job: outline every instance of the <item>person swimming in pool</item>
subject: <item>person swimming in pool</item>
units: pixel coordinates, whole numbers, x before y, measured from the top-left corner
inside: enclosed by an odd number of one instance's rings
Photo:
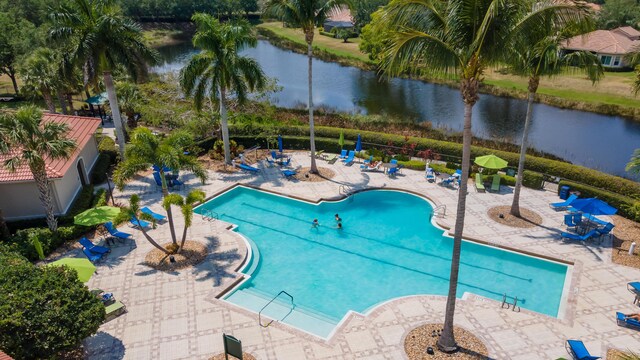
[[[342,224],[343,223],[339,222],[337,223],[337,227],[336,227],[338,230],[342,230],[343,229]]]
[[[314,228],[318,228],[319,224],[320,225],[318,221],[318,219],[314,219],[312,223],[312,226],[310,227]]]
[[[336,213],[335,216],[335,221],[339,223],[343,221],[342,220],[339,215],[339,214]]]

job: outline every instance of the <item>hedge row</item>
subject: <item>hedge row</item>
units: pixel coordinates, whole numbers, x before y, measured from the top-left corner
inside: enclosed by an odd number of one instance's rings
[[[582,198],[596,197],[606,202],[612,206],[618,209],[618,214],[626,218],[636,221],[640,221],[640,214],[636,210],[634,199],[615,193],[590,186],[566,180],[563,180],[559,182],[558,192],[562,186],[569,186],[572,191],[579,191]]]

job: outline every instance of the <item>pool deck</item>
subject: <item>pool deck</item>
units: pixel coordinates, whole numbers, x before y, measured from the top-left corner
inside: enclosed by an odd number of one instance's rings
[[[241,237],[226,228],[230,225],[219,221],[208,221],[195,214],[188,238],[206,243],[211,251],[206,261],[198,266],[169,273],[156,271],[144,265],[144,257],[152,247],[138,231],[123,225],[121,230],[133,233],[135,240],[115,245],[87,286],[111,292],[127,306],[128,312],[102,325],[98,334],[84,341],[88,359],[207,359],[223,350],[222,333],[232,334],[243,342],[244,350],[261,359],[406,359],[403,349],[404,336],[412,329],[427,322],[442,322],[446,298],[441,296],[414,296],[391,300],[377,307],[369,315],[350,314],[327,341],[278,323],[266,328],[259,327],[257,315],[215,297],[241,278],[236,272],[245,259],[246,248]],[[496,205],[511,205],[513,188],[503,186],[500,193],[477,193],[470,182],[464,233],[467,237],[575,263],[567,288],[568,298],[564,317],[559,319],[523,310],[518,312],[500,308],[499,302],[469,294],[457,301],[456,324],[470,330],[485,342],[493,359],[553,359],[567,356],[563,342],[570,338],[582,339],[592,354],[604,357],[608,348],[640,350],[640,332],[615,325],[615,312],[639,312],[626,288],[627,282],[640,280],[640,270],[611,263],[611,242],[581,244],[561,241],[562,214],[549,208],[548,204],[559,200],[554,192],[523,188],[520,205],[534,210],[543,217],[543,225],[528,229],[516,229],[499,224],[488,218],[487,210]],[[392,188],[416,192],[447,208],[447,215],[437,220],[442,226],[453,227],[458,191],[425,181],[424,172],[405,170],[394,179],[380,173],[361,173],[358,163],[346,167],[341,162],[331,165],[318,159],[318,166],[328,167],[337,173],[331,181],[311,183],[285,180],[277,167],[269,168],[265,162],[258,165],[262,170],[259,174],[241,172],[230,174],[210,173],[210,178],[204,186],[188,174],[183,175],[188,185],[181,195],[196,187],[211,196],[239,183],[313,201],[340,196],[340,185],[347,184],[353,189]],[[141,204],[161,213],[161,193],[157,191],[152,176],[131,181],[122,192],[115,192],[116,201],[124,204],[129,196],[135,193],[141,196]],[[170,242],[168,224],[161,224],[149,233],[161,243]],[[308,152],[293,154],[292,169],[310,165]],[[182,233],[182,218],[177,214],[176,231]]]

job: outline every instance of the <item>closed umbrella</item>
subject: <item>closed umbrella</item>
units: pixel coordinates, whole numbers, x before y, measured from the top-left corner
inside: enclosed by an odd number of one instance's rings
[[[96,268],[88,259],[82,258],[64,258],[48,264],[48,266],[61,266],[65,265],[73,269],[77,272],[79,280],[83,283],[89,281],[92,276],[95,272]]]
[[[283,141],[281,135],[278,135],[278,142],[279,152],[283,153]]]
[[[359,134],[358,133],[357,140],[355,148],[355,151],[358,152],[362,151],[362,148],[361,135]]]
[[[501,169],[507,167],[508,163],[507,161],[500,158],[492,154],[490,155],[480,156],[475,159],[474,163],[484,168],[493,169]]]
[[[91,226],[105,223],[113,220],[119,214],[121,210],[117,207],[105,206],[101,206],[87,210],[82,213],[75,216],[74,219],[74,224],[79,225],[87,226]]]
[[[617,213],[617,209],[611,206],[607,203],[599,199],[595,198],[587,198],[585,199],[576,199],[571,203],[571,207],[579,211],[593,215],[613,215]]]
[[[338,142],[339,146],[340,144],[341,149],[344,148],[344,135],[342,130],[340,133],[339,139]]]

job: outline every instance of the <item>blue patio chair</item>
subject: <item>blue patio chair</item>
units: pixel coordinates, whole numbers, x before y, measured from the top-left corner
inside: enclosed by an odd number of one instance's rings
[[[148,207],[144,207],[140,209],[141,212],[151,216],[153,218],[157,221],[162,221],[166,219],[166,216],[156,213],[149,208]]]
[[[341,154],[339,156],[340,159],[346,159],[347,157],[347,151],[348,150],[344,149],[342,151],[341,149]]]
[[[291,180],[291,178],[297,174],[298,173],[294,170],[283,170],[281,171],[283,175],[286,179]]]
[[[619,326],[628,327],[636,330],[640,330],[640,321],[637,320],[632,318],[629,318],[624,314],[620,312],[616,312],[616,321]]]
[[[278,156],[275,150],[272,150],[271,153],[272,159],[275,161],[281,157],[282,156]]]
[[[597,233],[598,231],[599,236],[608,235],[608,236],[612,236],[611,230],[615,227],[615,225],[611,223],[607,223],[604,228],[600,229],[596,229]]]
[[[398,160],[396,159],[391,159],[390,162],[390,164],[397,164],[398,162]]]
[[[92,262],[96,262],[102,259],[102,258],[104,254],[100,253],[94,253],[88,250],[87,248],[83,247],[83,252],[88,259]]]
[[[185,187],[185,183],[181,181],[176,178],[172,180],[173,187],[183,188]]]
[[[260,171],[260,169],[253,167],[249,165],[244,164],[240,163],[242,164],[238,164],[238,167],[243,170],[251,172],[256,173]]]
[[[427,181],[431,182],[436,180],[436,178],[434,170],[431,168],[427,168],[426,170],[426,174],[425,176]]]
[[[568,226],[566,227],[568,228],[572,228],[577,229],[578,224],[574,223],[574,215],[572,214],[565,214],[564,217],[564,225]]]
[[[104,254],[110,252],[111,250],[110,248],[97,245],[95,245],[89,240],[85,237],[83,237],[78,241],[83,247],[83,248],[88,250],[92,253],[97,254]]]
[[[289,166],[291,162],[291,158],[292,159],[290,156],[288,159],[287,157],[287,160],[282,163],[282,166]]]
[[[581,241],[583,242],[588,240],[594,237],[598,237],[599,236],[598,232],[594,229],[583,235],[579,235],[571,233],[564,232],[563,231],[561,235],[563,239],[568,239],[572,240]]]
[[[570,206],[572,202],[579,198],[578,197],[578,196],[574,194],[571,194],[568,199],[562,202],[550,203],[550,207],[557,211],[566,209]]]
[[[269,159],[271,158],[267,157],[266,160],[270,167],[273,167],[275,164],[275,160],[273,159]]]
[[[627,284],[627,287],[628,291],[637,296],[640,296],[640,282],[631,282]]]
[[[399,171],[400,170],[396,167],[397,168],[390,168],[387,173],[388,176],[393,176],[391,175],[395,176]]]
[[[162,181],[161,176],[159,172],[153,172],[153,176],[156,184],[156,189],[160,188],[161,190],[162,188]]]
[[[152,226],[152,224],[150,222],[132,217],[131,218],[129,222],[134,228],[138,228],[142,229],[142,228],[146,229],[150,229]]]
[[[602,357],[592,356],[586,348],[584,344],[581,340],[567,340],[565,347],[568,353],[572,355],[576,360],[596,360]]]
[[[133,235],[128,233],[122,232],[120,231],[113,226],[112,222],[108,222],[104,224],[104,226],[107,230],[111,236],[122,239],[127,239]]]
[[[344,165],[350,165],[354,162],[355,156],[355,151],[350,151],[347,158],[344,161]]]
[[[585,218],[589,220],[589,221],[599,225],[606,226],[610,223],[607,221],[602,220],[591,214],[586,213],[584,214],[583,214]]]

